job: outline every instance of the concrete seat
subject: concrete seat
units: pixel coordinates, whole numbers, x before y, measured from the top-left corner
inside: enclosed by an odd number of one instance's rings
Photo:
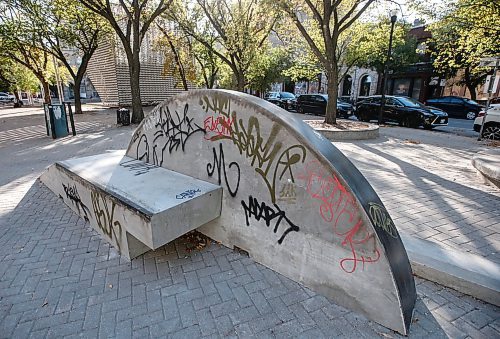
[[[123,152],[114,152],[87,157],[58,162],[51,166],[41,177],[42,182],[55,192],[76,212],[85,219],[126,257],[133,258],[151,249],[156,249],[184,234],[220,216],[222,196],[222,187],[125,156]]]
[[[492,184],[500,188],[500,150],[494,149],[479,152],[473,157],[472,161],[472,165],[477,169],[479,176],[483,179],[486,184]]]

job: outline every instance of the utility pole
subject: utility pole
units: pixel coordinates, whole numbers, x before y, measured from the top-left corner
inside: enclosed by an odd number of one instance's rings
[[[52,55],[55,72],[56,78],[56,86],[58,91],[59,103],[62,104],[64,99],[61,83],[60,79],[59,72],[55,56],[53,55]]]
[[[385,96],[387,85],[388,68],[392,52],[392,48],[393,36],[394,26],[397,20],[397,12],[394,10],[390,12],[391,30],[390,28],[389,46],[387,52],[387,56],[384,67],[383,78],[382,92],[380,109],[379,111],[378,124],[381,125],[383,120],[383,113],[385,106]]]

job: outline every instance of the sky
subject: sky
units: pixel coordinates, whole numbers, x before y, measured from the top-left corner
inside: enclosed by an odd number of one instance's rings
[[[416,11],[410,8],[409,3],[414,2],[414,0],[396,0],[392,1],[385,1],[374,3],[364,15],[363,18],[368,19],[371,17],[377,17],[381,15],[385,15],[389,16],[390,11],[396,9],[397,11],[398,20],[403,20],[408,23],[413,23],[417,19],[424,19],[429,23],[429,18],[422,17],[422,15],[417,13]],[[444,6],[445,1],[441,0],[427,0],[422,2],[427,6]]]

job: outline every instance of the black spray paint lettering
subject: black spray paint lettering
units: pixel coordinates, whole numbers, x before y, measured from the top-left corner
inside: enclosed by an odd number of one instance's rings
[[[262,202],[259,204],[258,200],[250,195],[248,200],[248,204],[242,200],[241,204],[245,212],[247,226],[250,226],[249,217],[253,216],[255,220],[259,221],[262,218],[265,222],[267,227],[271,226],[271,221],[277,218],[273,232],[277,233],[279,227],[282,220],[285,220],[288,224],[290,228],[286,229],[278,241],[278,244],[281,244],[288,233],[293,231],[298,232],[300,228],[296,225],[287,217],[285,212],[281,210],[279,206],[274,203],[274,208],[267,206],[265,202]]]
[[[194,118],[189,118],[188,113],[189,105],[185,103],[183,115],[181,115],[175,110],[175,114],[171,114],[168,106],[160,108],[158,122],[154,125],[157,129],[154,134],[153,159],[154,164],[162,166],[164,159],[164,154],[167,149],[170,154],[180,148],[184,153],[187,140],[195,133],[200,132],[204,134],[206,133],[204,129],[193,122]],[[149,145],[147,145],[147,149],[149,150]]]
[[[201,190],[199,189],[189,189],[181,193],[176,195],[176,199],[189,199],[193,198],[196,194],[197,193],[201,192]]]
[[[232,197],[235,197],[238,191],[240,182],[240,167],[237,162],[233,162],[229,163],[228,168],[226,168],[222,143],[219,143],[219,153],[218,155],[215,147],[213,147],[213,163],[207,163],[207,173],[209,177],[212,177],[217,168],[218,184],[221,185],[221,176],[222,172],[223,172],[226,185],[229,192]],[[228,179],[227,170],[231,170],[232,166],[237,170],[233,173],[237,174],[236,186],[233,190]]]
[[[116,243],[118,250],[122,249],[120,244],[122,233],[122,227],[119,221],[114,221],[114,213],[116,204],[113,200],[110,210],[105,197],[97,192],[91,192],[91,196],[92,204],[96,220],[98,226],[103,232],[107,236],[111,239],[116,239]],[[119,236],[117,236],[117,229],[119,233]]]
[[[84,219],[89,222],[89,217],[90,211],[82,201],[77,190],[76,185],[70,186],[70,184],[66,185],[62,184],[64,190],[66,194],[66,197],[69,198],[72,203],[73,203],[77,208],[80,215],[80,208],[83,212],[84,214]]]
[[[141,161],[135,160],[136,159],[132,159],[123,162],[119,164],[120,166],[128,169],[132,172],[134,172],[134,176],[138,176],[147,173],[151,170],[157,168],[159,168],[159,166]]]

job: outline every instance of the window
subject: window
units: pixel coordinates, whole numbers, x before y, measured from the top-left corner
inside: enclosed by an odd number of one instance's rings
[[[342,92],[342,96],[349,96],[351,95],[352,83],[352,77],[349,75],[348,75],[344,78]]]
[[[360,87],[359,96],[369,96],[370,94],[370,89],[372,80],[370,76],[368,75],[364,75],[366,76],[363,76],[360,83]]]
[[[400,79],[395,79],[394,82],[394,91],[393,89],[394,94],[398,95],[407,96],[409,95],[410,81],[411,80],[407,78],[404,78]]]
[[[450,100],[452,104],[463,104],[463,100],[459,98],[453,97],[451,97]]]
[[[418,100],[420,99],[420,95],[421,89],[422,79],[420,78],[415,78],[414,80],[412,92],[411,98]]]

